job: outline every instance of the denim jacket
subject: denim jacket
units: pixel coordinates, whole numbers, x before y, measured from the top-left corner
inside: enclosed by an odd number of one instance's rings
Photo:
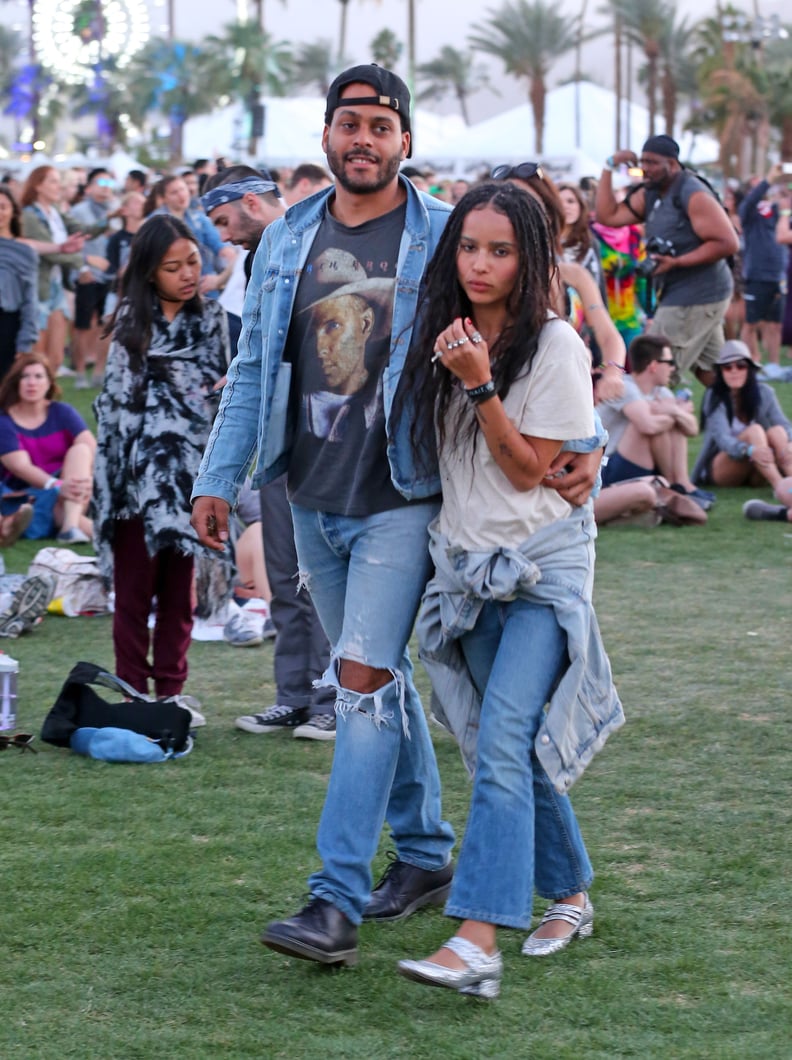
[[[593,554],[596,531],[590,503],[533,534],[518,550],[504,549],[471,553],[453,545],[438,531],[436,521],[430,524],[430,552],[437,569],[425,592],[416,626],[421,658],[432,680],[432,714],[457,739],[466,767],[473,774],[481,703],[465,663],[457,638],[474,627],[483,603],[524,598],[552,607],[567,638],[568,665],[554,691],[535,739],[535,754],[558,792],[565,794],[609,737],[625,720],[592,604]],[[542,659],[530,659],[530,665],[542,666]]]
[[[290,408],[291,364],[283,358],[298,283],[333,189],[329,189],[296,204],[266,229],[255,256],[243,311],[243,324],[237,355],[231,364],[221,403],[193,490],[193,498],[203,495],[220,497],[233,506],[250,466],[255,462],[254,487],[272,480],[287,471],[294,430]],[[417,191],[409,181],[399,178],[407,193],[405,223],[399,249],[389,361],[382,376],[387,436],[387,451],[393,485],[408,499],[428,497],[440,493],[439,473],[431,460],[415,461],[409,436],[408,416],[401,416],[398,423],[391,421],[393,401],[410,342],[422,278],[450,213],[450,206]]]

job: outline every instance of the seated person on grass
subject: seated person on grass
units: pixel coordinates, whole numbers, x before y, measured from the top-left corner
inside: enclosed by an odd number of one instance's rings
[[[96,440],[80,414],[71,406],[57,400],[60,390],[47,358],[42,353],[29,353],[17,357],[0,385],[0,494],[15,493],[23,502],[32,504],[32,519],[22,533],[23,537],[35,539],[57,536],[58,543],[68,545],[89,543],[92,538],[93,526],[86,513],[91,496]]]
[[[603,485],[607,487],[617,482],[659,473],[669,481],[674,489],[691,497],[703,508],[709,508],[715,499],[712,494],[694,487],[688,472],[688,439],[698,434],[698,425],[693,405],[689,398],[676,398],[667,385],[676,367],[669,340],[665,336],[645,334],[637,337],[630,344],[629,352],[632,374],[626,376],[623,396],[600,403],[598,408],[602,421],[610,436],[606,451],[607,463],[603,470]]]

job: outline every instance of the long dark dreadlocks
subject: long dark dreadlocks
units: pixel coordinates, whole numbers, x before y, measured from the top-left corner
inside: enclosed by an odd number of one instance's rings
[[[539,203],[509,183],[485,183],[470,190],[454,208],[426,272],[424,289],[419,303],[417,321],[395,404],[395,415],[411,414],[410,435],[417,460],[426,465],[427,458],[436,451],[435,421],[441,447],[445,442],[448,424],[447,413],[458,384],[456,378],[440,364],[431,361],[436,335],[456,317],[474,317],[473,308],[457,279],[457,252],[467,213],[489,206],[506,216],[512,224],[519,253],[519,270],[508,304],[508,323],[490,351],[493,377],[499,397],[504,398],[515,379],[529,371],[537,348],[539,335],[551,309],[551,282],[555,268],[555,254],[544,211]],[[456,440],[462,432],[476,433],[478,423],[472,413],[455,419],[450,428]]]

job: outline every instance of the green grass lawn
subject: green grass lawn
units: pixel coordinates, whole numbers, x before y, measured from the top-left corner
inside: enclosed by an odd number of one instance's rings
[[[317,866],[314,839],[333,747],[278,734],[258,738],[233,729],[233,718],[273,702],[271,644],[241,651],[222,644],[194,644],[188,689],[204,701],[208,721],[188,759],[159,765],[114,765],[87,760],[39,743],[39,754],[0,754],[3,812],[0,821],[0,1057],[51,1058],[451,1058],[785,1058],[792,1056],[791,930],[792,777],[789,705],[791,526],[780,523],[747,523],[739,510],[749,491],[722,491],[707,527],[605,530],[598,543],[597,607],[628,721],[574,789],[573,797],[597,876],[591,895],[596,909],[594,937],[542,962],[520,957],[521,932],[502,932],[506,970],[501,998],[490,1005],[409,983],[394,972],[398,958],[427,955],[452,932],[439,910],[421,913],[401,925],[362,927],[360,966],[334,974],[261,948],[257,937],[268,920],[290,914],[303,904],[307,875]],[[37,731],[71,666],[81,658],[112,666],[110,619],[47,618],[34,633],[0,645],[20,661],[19,726]],[[452,740],[434,729],[447,813],[461,837],[470,789]],[[24,570],[37,547],[25,542],[4,556],[10,569]],[[792,412],[792,387],[777,387],[788,412]],[[388,838],[384,834],[375,872],[384,869]]]

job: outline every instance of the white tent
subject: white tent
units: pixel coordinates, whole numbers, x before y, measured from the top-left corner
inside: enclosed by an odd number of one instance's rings
[[[580,153],[595,164],[584,171],[594,175],[600,171],[603,160],[620,147],[638,151],[648,135],[648,110],[639,104],[622,105],[622,144],[615,144],[616,96],[612,91],[589,82],[582,82],[578,85],[568,84],[548,92],[546,102],[543,161],[547,161],[549,170],[553,158],[571,158]],[[448,140],[444,145],[449,159],[469,167],[534,159],[534,123],[530,105],[526,103],[468,128],[462,136]],[[718,156],[718,144],[712,138],[685,133],[678,136],[683,160],[698,164],[715,161]],[[576,145],[576,124],[580,130],[580,145]]]
[[[325,157],[321,145],[325,100],[317,97],[301,97],[288,99],[269,97],[262,100],[265,108],[264,135],[258,140],[257,159],[275,166],[309,162],[325,163]],[[186,159],[221,155],[237,159],[246,153],[249,122],[242,105],[236,104],[206,115],[190,119],[184,126],[183,152]],[[413,135],[416,157],[428,158],[445,153],[444,143],[447,139],[459,136],[465,124],[458,115],[443,116],[418,108],[413,119]]]

